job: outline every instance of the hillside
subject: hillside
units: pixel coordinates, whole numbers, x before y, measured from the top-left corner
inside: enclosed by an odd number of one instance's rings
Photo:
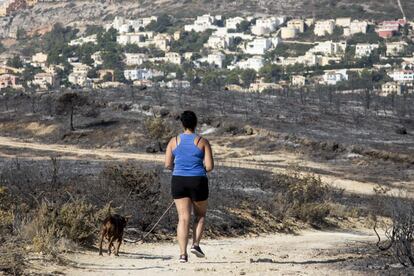
[[[273,0],[211,1],[182,0],[178,1],[164,0],[144,1],[117,1],[113,3],[108,3],[100,1],[80,1],[49,3],[43,3],[36,5],[33,9],[20,12],[13,17],[1,21],[0,35],[6,36],[10,33],[16,33],[17,29],[22,27],[32,32],[43,32],[49,29],[55,22],[79,26],[91,24],[98,24],[103,21],[110,20],[115,16],[136,17],[143,15],[155,15],[165,13],[172,14],[180,18],[191,17],[200,14],[207,13],[231,15],[238,14],[249,14],[253,15],[270,14],[305,17],[314,15],[319,18],[330,17],[351,16],[355,18],[372,18],[377,19],[402,17],[396,1],[372,0],[362,2],[355,0],[342,0],[338,1],[328,0],[315,0],[313,6],[312,1],[302,0]],[[403,0],[402,3],[408,18],[414,18],[414,2],[407,0]]]

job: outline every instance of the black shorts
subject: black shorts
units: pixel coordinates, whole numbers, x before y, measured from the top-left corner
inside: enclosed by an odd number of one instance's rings
[[[173,199],[187,198],[185,197],[191,198],[192,201],[203,201],[208,199],[209,192],[208,183],[208,178],[205,176],[172,176],[171,185],[171,191]]]

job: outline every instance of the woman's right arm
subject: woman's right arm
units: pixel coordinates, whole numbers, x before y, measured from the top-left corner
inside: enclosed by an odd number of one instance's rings
[[[174,157],[172,153],[173,146],[174,142],[174,139],[171,139],[166,149],[165,162],[165,168],[171,170],[173,169],[174,165]]]
[[[204,145],[204,150],[205,154],[204,159],[204,165],[207,172],[211,172],[214,168],[214,163],[212,149],[208,140],[207,139],[203,139]]]

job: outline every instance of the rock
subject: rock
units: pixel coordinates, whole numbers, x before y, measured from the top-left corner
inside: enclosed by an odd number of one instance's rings
[[[146,153],[156,153],[159,151],[155,148],[157,147],[151,146],[147,146],[146,149]]]
[[[245,128],[243,128],[246,135],[253,135],[255,132],[253,128],[251,126],[247,125],[245,126],[243,127]]]
[[[238,274],[241,275],[246,275],[246,272],[242,271]]]
[[[405,135],[408,134],[407,129],[405,127],[401,126],[399,128],[398,126],[395,130],[396,133],[401,135]]]
[[[142,105],[142,110],[145,111],[149,111],[151,108],[151,106],[147,105]]]
[[[158,112],[160,112],[160,116],[163,117],[167,117],[170,113],[171,112],[167,109],[163,108]]]

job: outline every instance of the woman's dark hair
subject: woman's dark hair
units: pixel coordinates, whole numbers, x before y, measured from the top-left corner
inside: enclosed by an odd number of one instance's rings
[[[181,114],[180,119],[184,128],[187,129],[193,130],[196,128],[197,124],[197,118],[196,114],[192,111],[186,110],[188,111],[185,111]]]

